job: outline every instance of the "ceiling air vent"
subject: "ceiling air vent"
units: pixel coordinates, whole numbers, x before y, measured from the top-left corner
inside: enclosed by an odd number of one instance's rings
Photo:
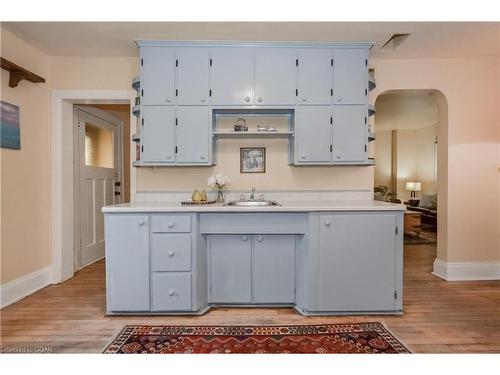
[[[393,51],[397,49],[410,35],[409,33],[396,33],[398,34],[393,34],[388,40],[380,49],[382,51]]]

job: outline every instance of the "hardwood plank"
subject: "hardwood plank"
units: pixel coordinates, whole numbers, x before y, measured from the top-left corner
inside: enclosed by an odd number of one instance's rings
[[[446,282],[432,275],[432,264],[436,255],[436,245],[413,245],[405,247],[404,286],[404,316],[364,316],[302,317],[291,308],[215,308],[203,316],[198,317],[176,316],[105,316],[105,303],[104,260],[96,263],[78,272],[75,277],[64,283],[50,286],[0,311],[0,346],[7,349],[26,346],[51,347],[54,352],[83,353],[99,353],[126,324],[190,325],[205,324],[223,325],[270,324],[318,324],[378,321],[383,323],[415,353],[500,353],[500,281],[458,282]]]

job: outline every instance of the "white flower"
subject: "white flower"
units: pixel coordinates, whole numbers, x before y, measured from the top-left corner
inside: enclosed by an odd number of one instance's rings
[[[214,176],[210,176],[212,177],[209,177],[208,181],[208,185],[210,186],[214,186],[216,183],[216,177]]]

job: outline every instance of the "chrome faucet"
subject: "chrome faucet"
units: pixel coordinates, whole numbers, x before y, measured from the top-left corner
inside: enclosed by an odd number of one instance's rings
[[[255,200],[255,193],[256,189],[254,188],[252,188],[251,191],[249,198],[249,200],[253,200],[251,201]]]

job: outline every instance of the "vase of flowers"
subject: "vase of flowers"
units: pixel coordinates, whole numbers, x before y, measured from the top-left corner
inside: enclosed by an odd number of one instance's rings
[[[208,180],[208,184],[217,194],[217,202],[220,203],[224,203],[225,199],[224,195],[224,191],[227,187],[230,181],[228,177],[218,174],[219,175],[211,176]]]

